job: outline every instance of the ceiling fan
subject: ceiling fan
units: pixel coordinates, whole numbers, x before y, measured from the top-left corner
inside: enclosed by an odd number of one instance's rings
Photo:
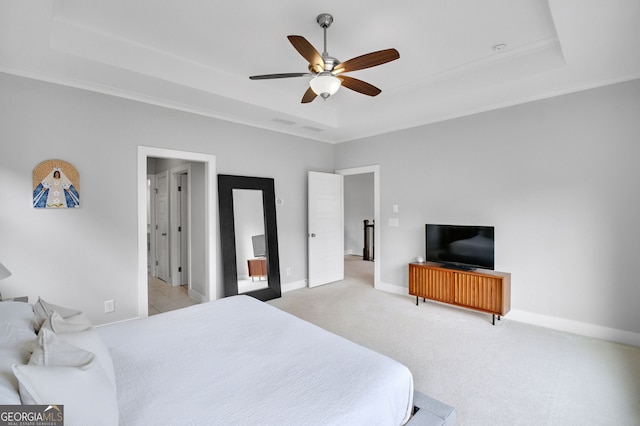
[[[310,86],[302,97],[302,103],[312,102],[318,95],[325,99],[336,93],[341,86],[369,96],[376,96],[381,93],[380,89],[364,81],[343,75],[345,73],[373,67],[398,59],[400,53],[395,49],[381,50],[363,55],[341,62],[327,53],[327,30],[333,22],[332,15],[324,13],[317,16],[317,22],[324,31],[324,50],[321,55],[303,36],[291,35],[287,37],[296,50],[309,62],[307,73],[287,73],[250,76],[251,80],[273,79],[308,76],[312,77],[310,81]]]

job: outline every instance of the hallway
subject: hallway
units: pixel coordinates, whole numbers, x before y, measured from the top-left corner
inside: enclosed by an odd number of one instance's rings
[[[148,277],[148,312],[149,316],[164,312],[182,308],[197,304],[199,303],[187,295],[187,286],[181,286],[173,287],[156,277]]]

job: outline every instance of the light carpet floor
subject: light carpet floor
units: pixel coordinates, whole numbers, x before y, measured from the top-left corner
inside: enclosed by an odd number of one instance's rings
[[[351,266],[345,269],[345,280],[311,289],[305,288],[289,292],[269,303],[285,311],[388,356],[408,366],[414,374],[415,389],[457,408],[459,425],[640,425],[640,348],[622,345],[511,321],[507,317],[492,327],[490,315],[429,302],[415,306],[415,298],[373,290],[371,262],[361,262],[354,270]]]

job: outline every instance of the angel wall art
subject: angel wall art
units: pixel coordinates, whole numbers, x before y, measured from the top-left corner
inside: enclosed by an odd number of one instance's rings
[[[40,208],[58,209],[71,208],[78,208],[80,205],[80,195],[79,174],[74,166],[67,162],[62,160],[46,160],[35,167],[33,171],[33,208]]]

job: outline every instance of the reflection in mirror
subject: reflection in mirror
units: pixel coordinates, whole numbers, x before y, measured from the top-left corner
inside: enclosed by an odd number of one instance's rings
[[[218,189],[220,220],[220,233],[223,265],[224,287],[224,296],[230,296],[243,293],[264,301],[282,296],[281,295],[275,201],[274,180],[270,178],[263,178],[227,175],[218,175]]]
[[[266,256],[266,246],[264,220],[263,194],[261,190],[241,189],[232,189],[236,250],[236,263],[239,294],[268,287],[268,282]]]

